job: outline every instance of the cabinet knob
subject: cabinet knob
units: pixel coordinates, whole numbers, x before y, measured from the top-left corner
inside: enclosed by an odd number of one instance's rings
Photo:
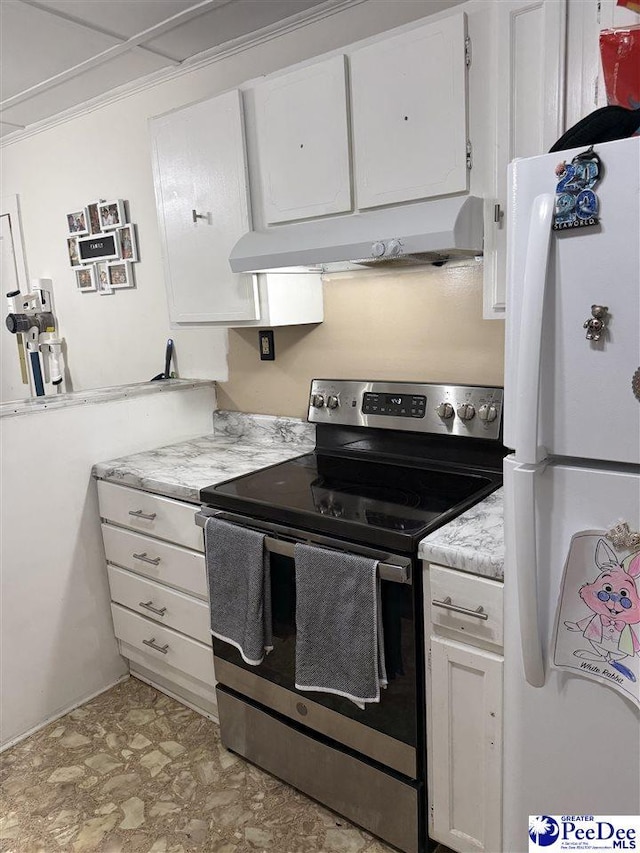
[[[201,219],[208,220],[208,214],[198,214],[196,210],[197,209],[192,209],[192,219],[194,224],[196,224],[198,219]]]
[[[443,600],[432,599],[433,606],[474,617],[485,621],[488,620],[488,615],[482,606],[478,606],[475,610],[457,605],[453,603],[451,597],[448,596]]]
[[[165,644],[162,646],[158,645],[155,640],[155,636],[150,639],[143,639],[142,642],[144,644],[163,654],[167,654],[169,648],[169,644]]]
[[[139,602],[139,606],[152,612],[160,616],[164,616],[166,612],[167,608],[165,607],[158,608],[153,605],[153,601],[150,600],[146,602]]]
[[[137,510],[129,510],[128,514],[137,518],[152,521],[157,517],[157,513],[146,513],[141,508]]]

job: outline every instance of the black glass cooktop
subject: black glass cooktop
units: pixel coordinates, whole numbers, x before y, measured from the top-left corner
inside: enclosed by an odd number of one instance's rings
[[[499,486],[499,478],[490,473],[472,474],[433,467],[334,456],[317,451],[204,489],[200,493],[202,502],[214,507],[313,531],[324,532],[372,545],[410,551],[426,533],[458,514]]]

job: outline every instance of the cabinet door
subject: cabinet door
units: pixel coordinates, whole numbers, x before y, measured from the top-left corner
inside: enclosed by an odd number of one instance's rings
[[[431,682],[430,697],[431,753],[428,757],[432,770],[432,785],[430,793],[434,838],[460,853],[471,851],[486,851],[492,853],[501,850],[502,692],[503,657],[449,640],[431,637]]]
[[[467,131],[465,38],[466,18],[464,14],[457,14],[355,51],[351,56],[352,113],[357,207],[364,208],[468,190],[468,172],[466,160]]]
[[[504,317],[506,285],[506,239],[507,171],[509,163],[515,158],[536,156],[547,152],[563,132],[564,117],[563,104],[566,4],[565,0],[502,0],[494,5],[497,58],[495,73],[497,104],[494,179],[494,198],[487,201],[485,216],[485,242],[484,259],[485,317]]]
[[[255,88],[256,129],[265,221],[269,224],[343,212],[351,210],[351,196],[347,115],[345,57],[338,56],[264,82]]]
[[[227,258],[235,242],[250,229],[241,93],[236,90],[155,119],[151,122],[154,178],[170,316],[173,323],[187,323],[257,319],[259,305],[252,275],[238,275],[231,272]]]

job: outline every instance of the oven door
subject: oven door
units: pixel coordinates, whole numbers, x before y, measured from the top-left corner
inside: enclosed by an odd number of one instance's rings
[[[420,661],[416,633],[416,603],[419,599],[413,587],[413,564],[410,558],[376,551],[350,543],[234,514],[204,508],[198,521],[204,526],[206,514],[215,514],[221,519],[266,533],[265,545],[270,558],[273,635],[273,649],[259,666],[248,665],[232,645],[214,638],[213,642],[216,678],[221,684],[287,718],[412,779],[418,778],[417,747],[420,742],[418,705]],[[296,596],[294,548],[296,541],[367,556],[379,560],[383,626],[388,687],[381,691],[381,702],[369,704],[362,710],[348,699],[320,692],[303,692],[295,690]]]

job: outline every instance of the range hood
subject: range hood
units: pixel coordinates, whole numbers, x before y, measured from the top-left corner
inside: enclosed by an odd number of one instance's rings
[[[232,272],[256,272],[293,267],[306,268],[311,266],[349,263],[364,266],[388,264],[402,265],[441,262],[449,259],[471,257],[482,254],[483,236],[483,199],[471,196],[458,196],[357,213],[329,217],[312,221],[274,226],[245,234],[234,246],[229,259]]]

